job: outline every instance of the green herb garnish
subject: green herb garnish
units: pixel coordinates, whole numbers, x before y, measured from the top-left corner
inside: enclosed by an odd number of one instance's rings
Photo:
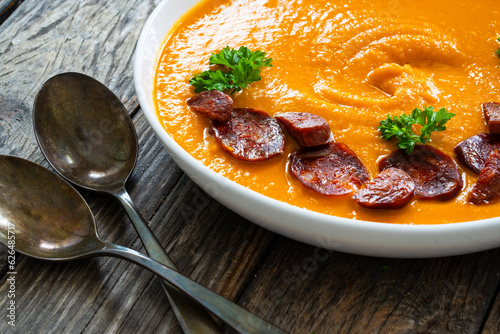
[[[495,53],[499,58],[500,56],[500,47]],[[500,42],[500,37],[498,37],[497,40],[498,41]]]
[[[195,87],[195,92],[198,93],[208,90],[218,90],[222,91],[231,90],[231,95],[248,86],[250,83],[261,80],[260,73],[262,67],[272,67],[272,58],[266,58],[266,53],[261,51],[251,51],[246,47],[243,46],[238,49],[233,49],[227,46],[217,54],[213,53],[210,57],[210,65],[221,65],[224,70],[208,70],[193,76],[189,83]]]
[[[392,116],[388,115],[387,119],[380,121],[380,125],[378,128],[382,133],[382,139],[390,140],[392,137],[396,137],[398,141],[398,148],[405,149],[408,154],[412,152],[417,143],[426,144],[430,139],[431,133],[434,131],[442,131],[446,130],[445,124],[456,114],[448,113],[446,109],[442,108],[435,112],[432,106],[424,106],[423,110],[415,108],[410,115],[403,114],[399,116]],[[413,127],[414,124],[421,125],[419,136],[413,132]]]

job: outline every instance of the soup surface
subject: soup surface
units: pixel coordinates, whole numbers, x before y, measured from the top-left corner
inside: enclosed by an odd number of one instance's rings
[[[192,75],[208,69],[209,56],[227,46],[246,46],[253,50],[262,50],[273,59],[273,67],[262,69],[262,80],[251,84],[247,89],[233,95],[235,107],[260,108],[272,115],[283,112],[298,111],[314,113],[327,119],[336,141],[347,144],[363,162],[374,179],[378,174],[378,160],[397,149],[395,142],[382,140],[376,126],[389,114],[408,113],[427,104],[457,114],[447,124],[447,131],[433,133],[430,144],[448,154],[456,161],[452,148],[459,142],[478,133],[488,131],[480,107],[480,103],[500,100],[500,59],[495,53],[500,45],[496,38],[500,35],[500,2],[496,0],[427,0],[411,1],[389,0],[208,0],[200,3],[181,19],[167,38],[159,56],[155,80],[155,98],[159,118],[165,129],[182,148],[211,169],[240,184],[265,195],[296,206],[336,216],[372,221],[408,224],[433,224],[458,222],[499,216],[500,203],[478,206],[467,203],[467,197],[478,177],[458,163],[465,186],[456,198],[444,202],[415,199],[404,208],[395,210],[371,210],[362,208],[352,200],[352,196],[328,197],[317,194],[304,186],[289,173],[288,155],[298,148],[292,140],[287,140],[285,153],[260,162],[248,162],[235,159],[220,148],[208,131],[210,121],[189,108],[185,101],[196,94],[188,83]]]

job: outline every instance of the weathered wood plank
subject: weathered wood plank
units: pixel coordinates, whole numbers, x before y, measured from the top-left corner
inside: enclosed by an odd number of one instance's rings
[[[487,315],[489,304],[499,285],[500,269],[498,265],[500,256],[499,250],[458,257],[434,259],[406,260],[374,258],[344,254],[335,252],[331,253],[319,248],[284,239],[274,244],[269,255],[240,301],[250,310],[262,311],[292,333],[477,333],[481,330],[482,320]],[[255,301],[268,301],[266,305]]]
[[[88,74],[103,82],[116,92],[129,108],[138,106],[132,81],[132,54],[143,23],[158,1],[130,1],[125,4],[120,2],[80,1],[30,1],[22,2],[7,24],[0,26],[0,91],[3,96],[16,101],[16,105],[24,105],[30,110],[36,93],[45,80],[58,73],[69,71],[75,71]],[[33,134],[29,114],[23,114],[23,120],[10,130],[0,152],[5,154],[17,150],[20,155],[35,160],[39,156]]]
[[[500,295],[497,294],[496,300],[495,300],[491,310],[488,317],[485,322],[484,328],[482,332],[484,334],[495,334],[500,333]]]

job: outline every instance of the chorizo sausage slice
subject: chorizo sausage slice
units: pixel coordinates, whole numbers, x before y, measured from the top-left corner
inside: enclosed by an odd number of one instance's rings
[[[206,117],[212,120],[219,121],[224,121],[228,119],[232,111],[233,107],[233,102],[232,98],[228,95],[220,91],[216,90],[211,90],[202,92],[187,100],[187,104],[196,111],[200,113]]]
[[[292,153],[290,162],[292,174],[304,185],[321,194],[331,196],[338,196],[348,194],[356,190],[369,180],[369,175],[367,170],[361,161],[351,149],[346,145],[342,143],[332,143],[312,148],[302,148]]]
[[[500,149],[500,135],[494,134],[481,133],[464,140],[455,146],[454,151],[457,158],[460,163],[469,168],[476,173],[479,174],[484,164],[486,159],[493,150]]]
[[[481,105],[484,115],[486,121],[488,126],[489,132],[499,134],[500,132],[500,103],[496,102],[488,102]]]
[[[468,197],[468,201],[473,204],[477,205],[490,203],[500,198],[500,154],[498,150],[493,150],[486,160],[483,168],[481,169],[478,180]]]
[[[359,190],[354,197],[354,200],[361,206],[372,209],[395,209],[403,207],[410,202],[413,197],[415,188],[415,184],[411,177],[405,172],[403,170],[391,167],[384,170],[373,180],[367,183],[365,187]]]
[[[259,109],[249,108],[234,108],[229,118],[225,121],[212,121],[212,128],[217,141],[223,149],[233,156],[240,159],[250,161],[260,161],[271,157],[284,151],[285,143],[284,135],[278,122],[272,117],[265,112]]]
[[[296,140],[301,147],[309,147],[322,145],[333,141],[333,136],[328,123],[324,118],[314,114],[302,112],[289,112],[280,114],[275,117],[283,126],[288,133]]]
[[[379,171],[392,167],[401,169],[410,175],[416,184],[415,195],[423,199],[434,199],[443,201],[448,200],[456,196],[463,186],[463,182],[456,163],[447,155],[439,150],[428,145],[417,145],[411,154],[407,154],[405,150],[398,150],[383,158],[379,163]]]

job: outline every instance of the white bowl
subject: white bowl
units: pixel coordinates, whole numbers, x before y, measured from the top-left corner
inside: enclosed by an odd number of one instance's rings
[[[253,222],[267,229],[299,241],[329,249],[361,255],[404,258],[431,257],[457,255],[500,247],[500,218],[460,223],[433,225],[404,225],[369,222],[335,217],[306,210],[269,198],[246,188],[223,177],[202,164],[181,148],[165,131],[157,118],[153,98],[154,72],[158,54],[167,34],[182,15],[196,4],[199,0],[163,0],[149,17],[141,33],[136,49],[134,65],[134,81],[140,104],[151,127],[174,160],[187,175],[207,193],[232,210]]]

